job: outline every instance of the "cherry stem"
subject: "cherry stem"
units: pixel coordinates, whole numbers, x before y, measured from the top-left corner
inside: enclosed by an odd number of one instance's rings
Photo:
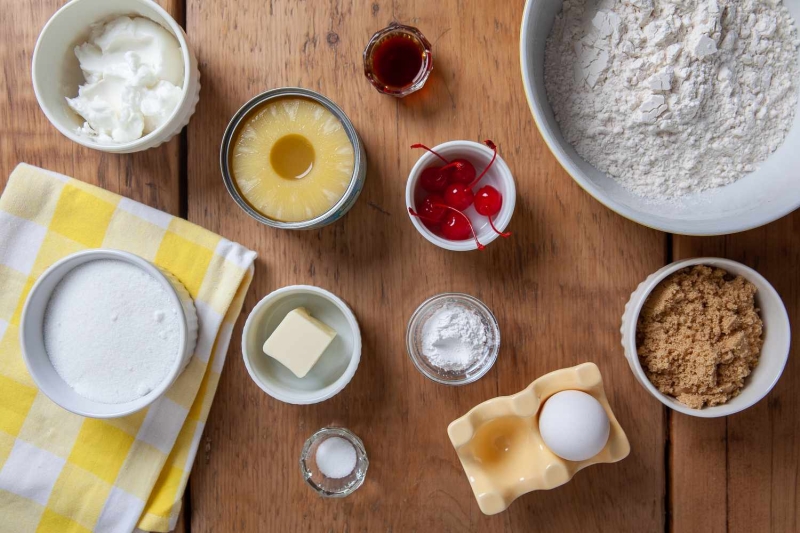
[[[471,222],[469,218],[461,211],[451,206],[441,203],[443,204],[433,204],[434,206],[441,207],[451,210],[461,215],[466,221],[472,233],[472,235],[476,243],[478,250],[482,250],[486,247],[481,244],[477,237],[477,235]]]
[[[422,215],[416,212],[415,212],[413,208],[409,207],[408,210],[411,215],[434,224],[440,224],[440,221],[436,221],[435,219]]]
[[[470,184],[469,188],[472,189],[483,177],[487,172],[494,162],[496,158],[497,154],[497,148],[493,141],[489,140],[485,140],[484,144],[493,150],[493,154],[492,158],[489,163],[478,177]]]
[[[440,159],[446,164],[450,164],[450,162],[442,156],[430,148],[422,144],[416,143],[418,144],[412,144],[411,147],[412,149],[421,148],[431,153]]]
[[[452,207],[445,204],[432,204],[437,207],[441,207],[452,210],[459,214],[466,219],[478,248],[479,250],[483,250],[486,247],[480,243],[475,232],[470,220],[464,213]],[[440,222],[428,217],[415,212],[413,208],[409,207],[408,206],[408,210],[411,215],[434,224],[439,224]]]
[[[513,234],[510,232],[501,232],[495,227],[491,216],[490,216],[486,218],[488,218],[491,228],[499,235],[504,238],[510,237]]]

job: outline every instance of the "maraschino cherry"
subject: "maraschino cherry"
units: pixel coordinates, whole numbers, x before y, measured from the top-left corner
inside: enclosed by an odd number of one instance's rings
[[[502,197],[498,190],[490,185],[486,185],[478,190],[475,195],[474,204],[476,211],[480,214],[488,218],[491,228],[503,238],[511,236],[511,232],[500,232],[494,225],[492,217],[498,213],[502,206]]]
[[[483,250],[485,247],[478,239],[470,220],[464,213],[454,208],[441,203],[442,204],[433,204],[434,208],[439,207],[444,214],[447,209],[451,211],[441,220],[418,213],[409,207],[408,210],[411,215],[421,219],[427,225],[438,226],[443,236],[448,239],[453,240],[465,240],[473,236],[478,250]]]
[[[469,206],[473,204],[474,199],[474,195],[470,187],[461,183],[451,183],[446,186],[444,193],[444,200],[446,204],[461,211],[466,210]]]
[[[473,182],[476,174],[476,171],[472,163],[461,157],[450,162],[445,158],[430,148],[422,144],[413,144],[410,148],[421,148],[431,153],[444,162],[446,165],[439,167],[429,167],[424,170],[420,177],[420,185],[426,190],[430,192],[442,192],[450,182],[468,184]]]
[[[428,167],[422,171],[419,182],[421,187],[428,192],[440,192],[444,191],[448,184],[448,172],[442,172],[442,167]]]

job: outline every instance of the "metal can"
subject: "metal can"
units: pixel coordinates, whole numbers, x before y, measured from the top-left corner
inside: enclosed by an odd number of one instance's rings
[[[251,217],[268,226],[285,229],[302,230],[317,229],[335,222],[346,214],[355,203],[363,187],[366,176],[367,161],[364,146],[352,123],[343,111],[329,99],[318,93],[304,88],[286,87],[267,91],[256,96],[243,105],[231,119],[222,138],[220,154],[220,165],[225,186],[233,199]],[[354,169],[349,185],[341,199],[325,213],[307,221],[293,222],[283,222],[266,217],[247,202],[240,192],[233,178],[230,166],[230,152],[232,142],[245,119],[261,105],[271,100],[285,97],[299,97],[311,100],[325,107],[340,120],[352,145],[354,153]]]

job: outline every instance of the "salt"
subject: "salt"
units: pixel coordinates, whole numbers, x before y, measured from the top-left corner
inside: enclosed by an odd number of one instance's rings
[[[318,468],[323,475],[332,479],[340,479],[348,476],[355,469],[357,461],[357,456],[355,448],[350,442],[343,438],[339,437],[332,437],[321,442],[317,448],[315,456],[316,463]]]
[[[146,395],[164,381],[179,356],[180,344],[179,318],[169,294],[159,282],[145,271],[125,261],[104,259],[87,262],[73,269],[56,286],[46,308],[43,329],[45,349],[56,371],[79,395],[94,401],[113,404],[131,401]]]

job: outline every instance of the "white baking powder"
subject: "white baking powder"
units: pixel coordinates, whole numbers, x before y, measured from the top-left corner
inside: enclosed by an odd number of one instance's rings
[[[332,479],[339,479],[347,477],[355,469],[357,461],[357,456],[355,448],[350,442],[343,438],[339,437],[330,437],[319,444],[315,456],[315,461],[320,472],[325,476]]]
[[[422,353],[433,366],[450,371],[462,371],[474,364],[483,354],[486,348],[487,338],[486,326],[481,318],[475,311],[456,304],[446,304],[431,315],[422,327]]]
[[[136,266],[120,260],[94,260],[74,268],[57,285],[49,301],[44,318],[44,342],[47,353],[58,374],[81,396],[101,403],[123,403],[142,397],[163,382],[179,355],[180,344],[179,315],[167,292],[157,280]]]
[[[566,0],[545,46],[545,89],[564,138],[573,145],[580,156],[637,195],[663,200],[728,184],[750,172],[780,146],[792,124],[797,103],[798,66],[797,61],[798,36],[791,16],[780,0]]]

